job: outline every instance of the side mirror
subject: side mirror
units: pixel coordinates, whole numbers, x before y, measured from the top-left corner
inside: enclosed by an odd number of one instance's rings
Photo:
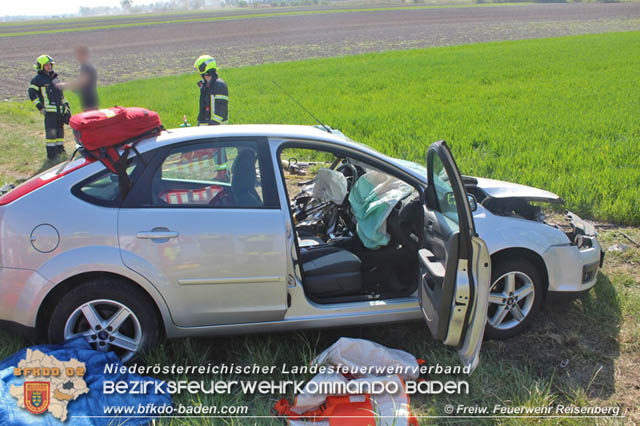
[[[477,210],[477,205],[478,207],[477,201],[474,195],[472,194],[467,193],[468,202],[470,206],[470,210],[473,212]],[[449,206],[455,207],[456,203],[455,202],[454,192],[447,192],[445,196],[446,196],[446,202],[447,202]]]
[[[477,202],[476,197],[472,194],[467,193],[467,196],[470,207],[471,212],[472,212],[476,211],[478,206]]]

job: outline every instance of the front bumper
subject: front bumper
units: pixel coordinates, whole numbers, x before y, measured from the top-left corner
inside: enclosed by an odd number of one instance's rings
[[[587,291],[595,285],[597,280],[597,272],[601,268],[604,257],[604,253],[598,241],[596,236],[582,236],[583,242],[580,248],[576,245],[569,245],[555,246],[551,247],[543,254],[543,258],[547,267],[549,284],[548,289],[549,293],[555,292],[566,293],[579,293]]]

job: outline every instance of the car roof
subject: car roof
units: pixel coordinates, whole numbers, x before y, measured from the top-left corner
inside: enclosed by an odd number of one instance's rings
[[[169,129],[164,131],[156,137],[146,140],[140,144],[141,149],[150,143],[155,147],[162,146],[188,140],[213,137],[239,137],[246,136],[250,137],[289,138],[322,140],[330,142],[344,143],[352,142],[348,138],[319,129],[313,126],[297,125],[261,124],[242,124],[238,125],[202,126]]]
[[[169,129],[164,131],[159,135],[142,141],[137,145],[137,149],[141,152],[172,144],[206,138],[247,137],[266,137],[272,139],[306,139],[331,143],[355,150],[387,162],[423,181],[427,178],[409,167],[400,160],[387,156],[364,144],[352,140],[337,131],[330,132],[315,126],[303,125],[259,124],[241,124],[237,125],[199,126]]]

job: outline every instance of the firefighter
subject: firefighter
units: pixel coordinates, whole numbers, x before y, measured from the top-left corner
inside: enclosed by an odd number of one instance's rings
[[[28,96],[32,102],[44,117],[47,158],[51,160],[55,159],[57,156],[65,153],[63,142],[64,142],[64,124],[68,122],[71,114],[69,106],[65,99],[62,91],[55,86],[58,81],[58,76],[53,70],[54,61],[49,55],[40,55],[34,64],[37,74],[31,81],[28,91]]]
[[[228,119],[228,89],[226,83],[218,77],[217,70],[217,65],[215,59],[208,55],[202,55],[195,61],[194,66],[203,79],[198,82],[200,89],[200,95],[198,121],[198,125],[213,125],[226,124]]]

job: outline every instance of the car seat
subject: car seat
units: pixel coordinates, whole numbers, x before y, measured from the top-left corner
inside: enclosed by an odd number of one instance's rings
[[[333,296],[352,295],[362,291],[362,284],[361,263],[359,258],[349,251],[335,246],[325,245],[321,246],[314,246],[300,249],[300,258],[304,279],[303,283],[306,292],[312,296]]]
[[[255,165],[256,161],[256,153],[251,149],[243,149],[238,154],[232,166],[232,171],[231,188],[236,207],[261,207],[263,203],[255,188],[257,182]]]

